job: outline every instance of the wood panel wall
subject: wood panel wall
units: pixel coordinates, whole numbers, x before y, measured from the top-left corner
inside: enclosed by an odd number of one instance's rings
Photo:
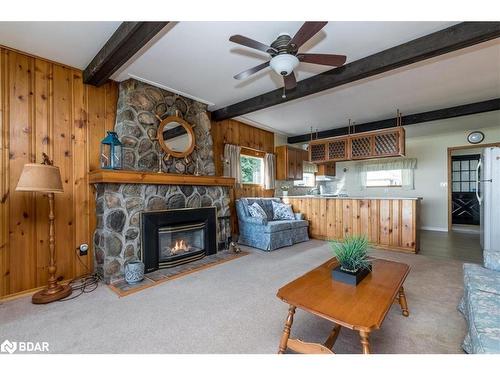
[[[0,172],[1,176],[0,187],[0,298],[43,286],[47,280],[48,254],[48,201],[42,194],[19,192],[15,190],[23,165],[30,162],[40,162],[44,151],[60,168],[65,193],[56,194],[56,230],[57,276],[66,279],[70,279],[86,272],[85,266],[91,269],[93,264],[93,253],[77,258],[76,249],[81,242],[91,244],[91,234],[95,225],[94,200],[88,184],[87,172],[98,167],[99,144],[106,131],[114,128],[118,90],[116,83],[111,82],[99,88],[83,85],[82,71],[49,61],[0,47]]]
[[[254,127],[232,119],[228,119],[220,122],[212,122],[211,130],[213,141],[213,147],[214,161],[217,175],[223,175],[223,167],[222,160],[224,149],[224,145],[228,143],[237,145],[266,153],[274,153],[274,133],[269,131]],[[243,197],[272,197],[274,194],[274,189],[266,190],[261,185],[248,184],[244,184],[239,188],[233,189],[234,195],[231,200],[231,206],[232,224],[233,232],[237,232],[237,226],[236,213],[234,207],[234,200]]]
[[[301,212],[309,222],[309,233],[312,238],[327,240],[338,240],[350,235],[365,235],[373,245],[385,248],[413,252],[419,252],[419,201],[407,199],[331,199],[305,198],[286,198],[296,212]]]

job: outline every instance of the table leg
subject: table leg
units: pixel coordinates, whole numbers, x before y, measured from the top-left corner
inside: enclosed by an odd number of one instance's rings
[[[339,324],[336,324],[333,329],[326,341],[325,340],[324,346],[328,347],[326,348],[332,349],[335,343],[340,331],[341,327]]]
[[[287,343],[290,335],[291,327],[293,323],[293,317],[295,313],[296,307],[292,305],[289,306],[288,314],[282,336],[280,341],[279,350],[278,354],[282,354],[286,351],[287,347]]]
[[[406,298],[404,291],[404,287],[403,289],[402,285],[399,291],[399,303],[401,307],[403,316],[408,317],[409,315],[409,313]]]
[[[365,331],[359,331],[361,339],[361,342],[363,350],[363,354],[370,354],[370,347],[369,336],[369,332]]]

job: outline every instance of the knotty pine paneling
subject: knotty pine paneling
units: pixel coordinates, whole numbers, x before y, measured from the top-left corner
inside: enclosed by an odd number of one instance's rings
[[[292,206],[294,211],[304,214],[305,219],[309,221],[309,233],[312,238],[331,240],[336,240],[353,235],[363,235],[367,237],[370,243],[376,246],[410,252],[418,252],[419,246],[418,220],[419,216],[419,200],[391,199],[336,199],[304,198],[285,198]]]
[[[223,174],[223,167],[222,160],[225,144],[233,144],[268,153],[274,153],[274,133],[245,124],[235,120],[228,119],[220,122],[212,122],[211,127],[211,132],[213,140],[213,151],[216,174],[222,176]],[[271,197],[275,194],[273,189],[269,190],[264,189],[259,185],[242,185],[242,187],[233,189],[233,196],[231,200],[231,206],[232,224],[233,232],[237,233],[237,222],[234,201],[242,197]]]
[[[93,265],[93,252],[80,258],[84,265],[77,260],[76,247],[83,242],[91,244],[92,233],[95,225],[94,201],[86,173],[98,167],[98,154],[100,141],[108,130],[113,130],[116,115],[117,83],[111,82],[99,88],[83,85],[82,71],[0,47],[0,168],[1,176],[0,197],[0,297],[18,293],[45,285],[47,280],[48,254],[48,201],[42,194],[14,192],[24,163],[41,162],[42,152],[47,153],[61,171],[64,193],[56,194],[56,242],[57,276],[66,279],[70,279],[86,272],[86,266],[91,270]]]

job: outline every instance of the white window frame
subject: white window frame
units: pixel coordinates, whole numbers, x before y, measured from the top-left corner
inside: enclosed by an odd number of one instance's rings
[[[260,181],[257,182],[253,180],[252,182],[247,182],[243,181],[243,174],[242,177],[242,181],[241,179],[242,184],[247,185],[259,185],[263,186],[264,184],[264,158],[256,156],[241,154],[239,159],[247,158],[256,159],[260,161],[260,172],[261,170],[260,177]],[[241,167],[241,160],[240,162],[240,169]]]
[[[403,170],[401,169],[395,169],[393,170],[388,170],[368,171],[364,172],[365,174],[365,188],[400,188],[402,187],[403,177]],[[370,180],[378,181],[374,177],[370,178],[370,174],[389,172],[391,172],[395,171],[399,172],[399,183],[395,184],[386,184],[382,183],[371,185],[369,183]],[[383,180],[383,178],[380,178],[379,181]]]

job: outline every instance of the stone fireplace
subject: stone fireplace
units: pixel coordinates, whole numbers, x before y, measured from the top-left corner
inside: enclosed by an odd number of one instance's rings
[[[161,211],[179,210],[188,208],[201,209],[212,207],[216,213],[213,223],[203,228],[194,226],[190,228],[188,238],[180,238],[180,228],[172,228],[167,225],[160,227],[157,238],[161,239],[164,253],[158,253],[158,259],[162,258],[163,266],[202,255],[201,247],[210,247],[204,250],[204,255],[223,248],[231,235],[230,218],[230,184],[204,184],[202,179],[215,174],[209,116],[206,112],[206,105],[153,86],[131,79],[120,84],[115,129],[124,147],[124,170],[138,173],[127,182],[117,182],[104,179],[93,180],[92,174],[100,171],[91,172],[91,178],[96,188],[96,227],[93,240],[96,271],[109,283],[122,279],[124,263],[133,259],[144,259],[144,240],[148,241],[141,232],[141,215]],[[162,173],[158,173],[158,162],[160,155],[160,146],[153,141],[161,119],[178,112],[189,123],[193,125],[196,146],[189,160],[170,158],[162,164]],[[177,184],[168,176],[188,176],[193,180],[192,184],[183,183]],[[145,174],[157,180],[153,183],[140,182]],[[196,169],[202,176],[193,176]],[[211,231],[210,238],[206,237],[206,231]],[[186,245],[186,240],[191,240],[190,244]],[[183,239],[184,243],[178,242]]]
[[[148,212],[143,212],[141,219],[142,249],[142,259],[145,265],[146,272],[151,272],[161,268],[169,268],[200,259],[207,255],[215,254],[217,250],[216,229],[216,207],[206,207],[204,208],[193,208]]]
[[[206,186],[134,184],[100,183],[97,185],[96,200],[96,207],[97,223],[94,235],[95,263],[96,269],[108,284],[123,278],[123,266],[126,261],[132,259],[143,259],[143,243],[141,229],[141,215],[161,211],[171,210],[178,214],[182,211],[178,209],[214,207],[216,214],[213,225],[207,229],[215,231],[216,247],[223,249],[231,235],[229,199],[229,188],[224,186]]]

